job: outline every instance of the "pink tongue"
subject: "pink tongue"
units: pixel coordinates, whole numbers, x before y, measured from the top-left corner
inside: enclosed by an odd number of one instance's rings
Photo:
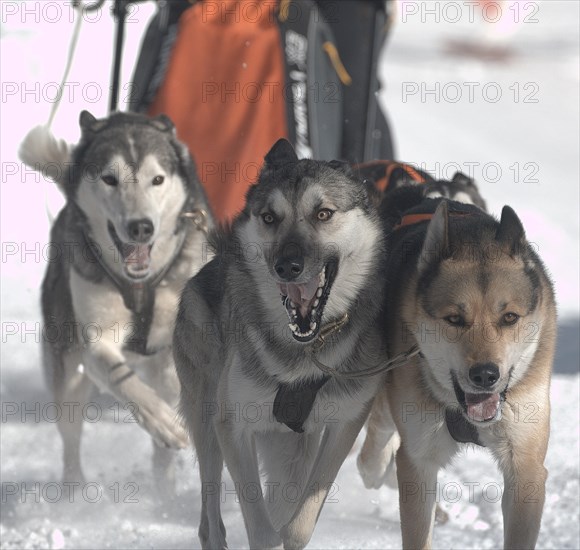
[[[124,260],[129,269],[142,270],[149,267],[150,259],[150,245],[146,244],[130,244],[126,250]]]
[[[467,408],[467,414],[469,418],[478,421],[484,421],[489,420],[495,417],[499,407],[500,397],[499,393],[489,394],[470,394],[466,393],[465,397]]]
[[[317,291],[319,281],[319,277],[318,275],[305,283],[298,284],[290,283],[279,284],[280,292],[284,295],[286,295],[299,307],[302,317],[305,317],[308,312],[309,307]]]

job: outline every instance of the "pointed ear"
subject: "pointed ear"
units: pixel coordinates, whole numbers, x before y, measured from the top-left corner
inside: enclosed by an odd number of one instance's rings
[[[426,236],[420,256],[418,266],[419,272],[423,271],[432,264],[450,256],[450,246],[448,232],[448,204],[446,200],[442,200],[438,206],[428,226]]]
[[[106,124],[106,120],[99,120],[95,117],[89,112],[85,110],[80,112],[79,123],[82,133],[84,134],[97,132],[103,128]]]
[[[345,175],[354,179],[355,177],[354,173],[350,164],[347,162],[336,160],[332,160],[327,163],[333,169],[339,171],[345,174]]]
[[[328,164],[331,168],[342,171],[350,171],[350,165],[346,162],[338,160],[330,160],[332,161],[328,161]]]
[[[80,126],[83,131],[88,131],[92,130],[93,125],[98,121],[88,110],[84,110],[80,112],[79,123]]]
[[[175,134],[175,127],[172,121],[166,114],[161,114],[151,119],[151,124],[156,128],[161,131],[168,132]]]
[[[525,234],[523,226],[515,211],[510,207],[505,205],[502,210],[500,224],[496,232],[495,239],[503,249],[513,256],[521,247],[525,238]]]
[[[452,182],[462,184],[468,186],[473,186],[474,184],[474,180],[461,172],[457,171],[459,172],[456,172],[452,179]]]
[[[265,158],[265,163],[272,167],[280,166],[288,163],[295,162],[299,160],[291,143],[283,138],[277,141],[266,155]]]

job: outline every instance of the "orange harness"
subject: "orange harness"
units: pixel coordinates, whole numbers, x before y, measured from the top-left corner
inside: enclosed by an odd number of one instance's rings
[[[402,220],[393,228],[393,231],[401,228],[407,226],[430,220],[433,216],[433,213],[418,213],[405,215],[400,219]]]
[[[382,192],[386,191],[389,185],[390,179],[394,170],[399,168],[405,171],[415,183],[422,184],[426,182],[425,178],[413,167],[408,164],[396,161],[386,160],[377,160],[353,165],[353,168],[364,174],[380,168],[384,166],[384,174],[380,177],[374,180],[374,184],[377,189]]]
[[[426,180],[410,165],[394,161],[391,161],[387,167],[385,176],[386,180],[385,185],[385,191],[389,181],[392,173],[396,168],[400,168],[404,170],[416,183],[421,184],[425,183]]]
[[[425,221],[431,220],[434,215],[434,211],[433,213],[415,213],[404,215],[401,219],[399,223],[394,226],[392,231],[395,231],[401,228],[419,223]],[[472,214],[469,212],[449,212],[449,216],[454,217],[462,217]]]

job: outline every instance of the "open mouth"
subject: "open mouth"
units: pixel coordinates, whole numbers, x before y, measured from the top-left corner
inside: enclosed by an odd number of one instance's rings
[[[305,283],[278,283],[282,301],[290,320],[289,327],[295,340],[305,344],[315,338],[320,330],[322,317],[330,292],[331,287],[337,272],[337,266],[336,261],[326,264],[320,273]]]
[[[454,373],[451,373],[453,384],[456,397],[463,410],[465,416],[472,422],[490,422],[499,420],[501,417],[501,404],[505,399],[505,395],[507,388],[502,392],[488,393],[470,393],[464,392],[460,386]]]
[[[129,243],[122,242],[117,233],[111,221],[108,221],[108,231],[121,257],[126,275],[132,279],[142,279],[148,276],[150,272],[150,264],[151,258],[150,254],[153,244],[139,243],[135,242]]]

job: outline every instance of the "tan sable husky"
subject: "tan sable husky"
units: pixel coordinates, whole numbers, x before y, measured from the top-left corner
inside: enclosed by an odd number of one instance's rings
[[[462,448],[461,443],[473,443],[489,448],[503,474],[504,547],[509,548],[534,548],[540,527],[547,473],[544,464],[549,434],[549,388],[556,336],[556,311],[552,286],[540,259],[526,240],[520,219],[508,205],[503,208],[500,223],[476,207],[445,200],[423,199],[420,188],[396,190],[383,207],[384,218],[390,228],[387,297],[384,316],[390,355],[396,355],[418,344],[421,353],[408,364],[390,372],[374,403],[369,420],[367,437],[359,458],[359,469],[367,487],[379,487],[388,476],[396,453],[403,548],[431,548],[438,471]]]

